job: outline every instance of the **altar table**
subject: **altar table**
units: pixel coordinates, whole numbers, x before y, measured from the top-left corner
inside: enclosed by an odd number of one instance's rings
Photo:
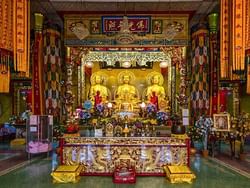
[[[73,137],[61,138],[61,164],[68,165],[80,165],[84,167],[80,175],[112,175],[117,166],[121,165],[124,161],[135,168],[136,175],[163,176],[165,175],[163,167],[167,165],[172,165],[189,166],[190,147],[190,143],[189,139],[181,139],[169,137]]]

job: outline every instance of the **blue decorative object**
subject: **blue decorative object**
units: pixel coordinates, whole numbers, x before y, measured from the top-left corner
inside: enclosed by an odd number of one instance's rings
[[[16,128],[9,123],[7,122],[4,123],[4,128],[6,129],[8,133],[16,133]]]
[[[83,105],[86,110],[90,110],[92,107],[92,102],[90,100],[86,100]]]

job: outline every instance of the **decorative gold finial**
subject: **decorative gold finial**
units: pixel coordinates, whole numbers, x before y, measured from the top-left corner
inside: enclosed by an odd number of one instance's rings
[[[34,13],[35,19],[35,31],[42,31],[43,23],[43,18],[44,16],[40,13]]]

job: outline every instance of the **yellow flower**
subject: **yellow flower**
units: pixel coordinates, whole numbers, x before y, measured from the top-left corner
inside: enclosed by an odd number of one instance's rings
[[[150,122],[152,125],[156,125],[157,124],[157,120],[155,119],[151,119]]]

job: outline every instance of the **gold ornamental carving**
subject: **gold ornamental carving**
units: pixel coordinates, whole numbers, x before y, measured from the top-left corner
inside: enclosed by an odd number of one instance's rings
[[[186,144],[184,140],[169,138],[138,138],[134,139],[121,137],[123,138],[65,138],[65,144],[63,148],[63,164],[68,165],[84,165],[84,173],[112,173],[116,167],[125,163],[129,164],[135,167],[136,173],[141,174],[147,173],[158,174],[164,174],[163,166],[168,165],[188,165],[188,156]]]

